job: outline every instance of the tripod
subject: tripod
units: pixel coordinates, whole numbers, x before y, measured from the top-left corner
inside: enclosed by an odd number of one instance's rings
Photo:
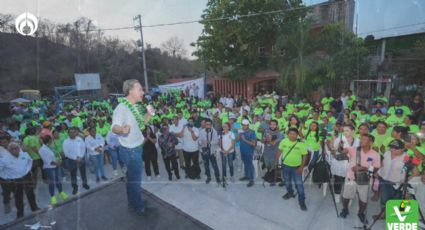
[[[321,145],[322,151],[321,155],[315,164],[320,163],[318,162],[323,161],[326,166],[326,176],[327,174],[326,181],[324,181],[328,184],[328,188],[331,194],[331,196],[335,209],[337,217],[338,219],[339,215],[337,205],[335,200],[335,196],[334,192],[333,187],[331,184],[330,175],[331,175],[330,168],[330,164],[327,162],[326,157],[326,153],[325,146],[324,141],[325,143],[326,136],[321,141]],[[309,171],[305,178],[304,177],[303,183],[305,183],[305,182],[311,173],[314,169],[310,171]]]
[[[411,170],[406,170],[406,174],[403,182],[397,190],[397,194],[401,192],[402,194],[402,199],[405,200],[407,199],[407,195],[408,195],[407,189],[409,185],[408,183],[408,179],[409,171]],[[372,228],[376,223],[379,219],[379,218],[386,210],[385,208],[381,210],[382,211],[378,214],[378,218],[375,218],[371,225],[367,228],[364,229],[368,230],[371,230]],[[419,206],[418,208],[419,212],[422,223],[424,223],[425,225],[425,218]],[[415,195],[411,194],[410,195],[414,201],[416,199]]]

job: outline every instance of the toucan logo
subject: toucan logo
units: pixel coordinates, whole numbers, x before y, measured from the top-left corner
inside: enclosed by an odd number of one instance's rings
[[[416,200],[389,200],[386,204],[386,230],[417,230],[418,228],[419,218],[418,205]]]
[[[30,36],[34,34],[37,30],[38,26],[38,19],[32,14],[28,12],[25,12],[17,17],[15,21],[15,27],[18,33],[25,36]]]

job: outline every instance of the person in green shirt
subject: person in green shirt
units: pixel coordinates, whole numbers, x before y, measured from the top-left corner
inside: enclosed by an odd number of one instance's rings
[[[412,133],[418,133],[420,130],[419,126],[417,124],[413,124],[414,117],[413,115],[410,115],[406,116],[404,125],[402,126],[409,127],[409,132]]]
[[[372,148],[377,152],[381,154],[379,155],[384,155],[384,154],[386,151],[386,145],[385,145],[387,138],[388,140],[391,136],[391,132],[388,131],[386,123],[382,121],[378,121],[376,125],[376,129],[372,132],[373,137],[374,135],[375,140],[372,146]]]
[[[32,169],[31,168],[33,182],[34,184],[34,188],[35,188],[37,184],[38,172],[41,171],[43,180],[47,179],[47,174],[46,176],[43,170],[43,163],[39,154],[39,150],[41,146],[40,138],[37,134],[37,129],[34,127],[29,127],[26,131],[26,136],[23,140],[24,151],[27,151],[30,156],[33,160]]]
[[[287,192],[282,198],[286,200],[296,197],[293,190],[292,181],[294,181],[298,194],[298,200],[301,210],[306,211],[304,187],[302,177],[304,167],[307,163],[307,149],[306,144],[297,140],[299,133],[298,129],[294,128],[290,128],[288,132],[288,137],[281,141],[278,148],[278,151],[281,156],[282,168],[282,173],[284,177]]]
[[[105,120],[101,119],[99,119],[97,123],[96,130],[96,132],[102,136],[104,138],[106,138],[106,136],[111,129],[110,125],[105,123]]]
[[[403,110],[403,114],[404,116],[411,115],[411,111],[410,111],[409,107],[402,105],[402,103],[400,99],[397,99],[395,102],[394,106],[391,106],[388,111],[388,114],[391,115],[395,115],[398,109],[399,109]]]
[[[383,104],[384,105],[386,105],[388,102],[388,98],[386,97],[385,96],[383,92],[381,93],[380,94],[380,95],[374,98],[374,102],[376,103],[379,102]]]
[[[402,109],[397,109],[394,115],[390,115],[386,120],[386,123],[391,126],[400,126],[404,124],[404,120],[403,111]]]
[[[323,99],[322,97],[321,103],[323,106],[323,110],[328,111],[330,110],[331,104],[335,99],[334,98],[329,95],[331,94],[326,94],[326,95]]]
[[[302,130],[307,130],[309,129],[312,122],[315,122],[319,124],[319,125],[323,124],[323,122],[320,118],[319,116],[320,114],[319,110],[315,110],[313,113],[313,114],[312,118],[308,119],[303,126]]]
[[[304,143],[305,143],[311,160],[308,166],[309,171],[311,171],[316,163],[319,157],[319,153],[321,145],[320,144],[323,139],[323,138],[320,137],[320,127],[318,122],[314,121],[310,123],[308,130],[304,130],[300,133],[302,138],[304,139]]]
[[[353,93],[350,89],[347,94],[348,99],[347,100],[347,104],[349,109],[352,109],[352,107],[354,103],[357,99],[355,95],[353,95]]]
[[[375,114],[371,116],[369,121],[370,123],[371,124],[376,126],[378,122],[385,122],[386,118],[387,117],[383,115],[381,110],[379,109],[378,108],[375,112]]]

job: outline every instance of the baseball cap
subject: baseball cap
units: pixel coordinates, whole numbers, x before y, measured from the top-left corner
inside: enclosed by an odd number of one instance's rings
[[[397,109],[395,112],[396,115],[402,115],[403,114],[403,110],[401,109]]]
[[[391,141],[389,145],[389,148],[400,149],[404,149],[404,143],[400,140],[396,139],[392,141]]]
[[[242,121],[242,125],[249,125],[249,121],[246,119],[245,119]]]

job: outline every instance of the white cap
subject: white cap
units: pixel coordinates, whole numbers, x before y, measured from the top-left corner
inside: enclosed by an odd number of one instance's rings
[[[250,121],[249,123],[249,120],[245,119],[242,121],[242,125],[249,125]]]

